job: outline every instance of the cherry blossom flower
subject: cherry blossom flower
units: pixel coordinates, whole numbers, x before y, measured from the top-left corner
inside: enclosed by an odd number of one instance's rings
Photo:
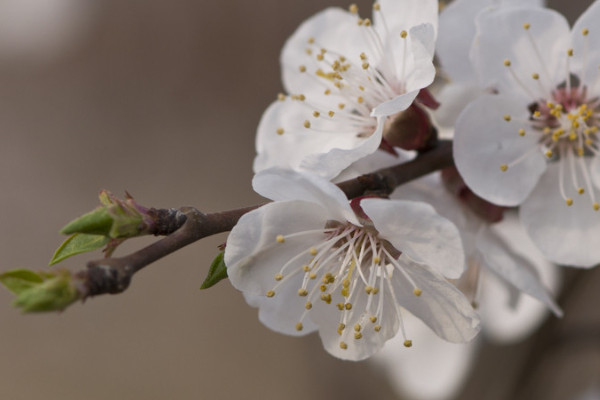
[[[282,50],[281,59],[283,84],[289,95],[282,94],[265,112],[258,127],[256,145],[258,155],[254,163],[255,172],[275,166],[313,172],[330,180],[353,163],[380,148],[392,152],[391,146],[383,139],[387,132],[394,131],[395,116],[412,105],[417,96],[424,105],[435,107],[435,102],[424,93],[419,97],[419,92],[433,81],[435,70],[432,62],[437,21],[437,0],[383,0],[373,4],[373,20],[359,17],[357,6],[351,6],[349,11],[336,8],[328,8],[304,22],[288,40]],[[428,123],[424,111],[417,109],[414,117]]]
[[[464,258],[458,230],[449,221],[441,217],[428,205],[416,202],[366,198],[349,202],[337,186],[316,176],[274,169],[270,169],[257,174],[253,185],[257,192],[275,201],[243,216],[228,238],[225,257],[229,278],[233,285],[243,292],[248,303],[259,308],[259,318],[269,328],[289,335],[302,335],[318,330],[327,352],[342,359],[359,360],[370,356],[400,330],[405,346],[410,347],[412,343],[403,327],[403,315],[409,312],[418,317],[440,337],[453,342],[467,342],[478,333],[479,321],[468,300],[443,276],[457,278],[464,270]]]
[[[454,151],[456,164],[467,185],[478,195],[495,204],[506,206],[520,205],[520,217],[531,238],[551,262],[589,268],[600,261],[600,247],[595,244],[600,231],[599,177],[598,144],[599,77],[600,53],[597,43],[600,39],[600,30],[595,27],[595,22],[600,15],[600,3],[594,2],[579,19],[570,33],[565,17],[549,9],[534,7],[510,8],[483,11],[478,18],[478,34],[472,52],[474,66],[484,86],[492,88],[499,94],[482,96],[467,107],[457,121]]]

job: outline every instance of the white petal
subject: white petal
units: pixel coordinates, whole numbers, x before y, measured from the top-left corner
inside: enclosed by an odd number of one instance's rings
[[[357,361],[369,357],[378,351],[384,344],[388,340],[394,336],[398,330],[399,320],[388,287],[384,287],[384,299],[383,314],[377,324],[381,324],[381,329],[378,333],[374,329],[375,324],[370,321],[369,317],[373,315],[365,312],[368,298],[372,297],[376,300],[380,298],[367,295],[362,282],[358,282],[358,286],[355,290],[352,298],[346,299],[339,294],[339,290],[333,292],[332,304],[316,308],[310,315],[311,319],[319,326],[319,333],[325,349],[331,354],[341,359]],[[346,327],[340,336],[337,331],[342,312],[347,312]],[[340,312],[336,305],[340,302],[344,303],[348,301],[352,303],[352,310]],[[354,327],[359,322],[362,327],[360,340],[354,337],[355,332]],[[342,341],[348,346],[345,350],[339,346]],[[372,312],[378,303],[375,302]],[[382,296],[380,292],[377,296]]]
[[[348,147],[337,146],[326,152],[313,153],[304,158],[300,165],[300,169],[315,173],[327,179],[331,179],[353,163],[377,151],[381,143],[384,126],[384,117],[377,117],[377,126],[374,132],[367,138],[358,137],[357,133],[351,134],[344,134],[344,136],[352,136],[352,139],[343,138],[347,144],[351,139],[355,145]]]
[[[476,15],[483,9],[491,4],[491,0],[455,0],[446,7],[440,12],[439,23],[439,34],[436,46],[437,53],[443,71],[450,77],[453,82],[469,82],[475,79],[475,73],[469,59],[470,48],[476,33],[475,23],[474,23]]]
[[[414,65],[410,69],[410,63],[408,64],[405,81],[406,86],[405,90],[409,92],[414,90],[418,90],[427,87],[433,82],[436,71],[433,62],[433,58],[435,47],[435,33],[433,25],[429,24],[422,24],[411,28],[409,33],[409,37],[414,60]]]
[[[277,298],[271,298],[243,293],[248,304],[253,307],[259,308],[259,319],[265,326],[274,331],[284,334],[294,336],[304,336],[317,330],[317,325],[307,318],[302,319],[302,330],[297,330],[296,325],[300,320],[305,310],[305,298],[301,297],[297,295],[298,285],[295,285],[291,282],[286,282],[278,291]],[[301,285],[301,278],[299,282]]]
[[[438,16],[438,2],[434,0],[379,0],[380,8],[380,12],[375,11],[373,17],[376,26],[381,29],[385,25],[390,36],[394,36],[404,30],[408,31],[414,26],[429,23],[437,30]]]
[[[296,232],[323,229],[330,216],[323,208],[315,204],[302,201],[287,201],[267,204],[242,216],[228,237],[224,260],[227,267],[229,279],[235,288],[256,295],[263,295],[275,285],[274,277],[290,259],[322,241],[327,237],[324,233],[317,233],[291,238],[283,243],[279,243],[275,240],[279,234],[285,236]]]
[[[444,127],[451,128],[455,126],[457,118],[469,103],[485,93],[478,85],[474,83],[464,82],[466,83],[451,83],[444,86],[436,96],[436,100],[440,103],[440,107],[432,113],[436,122]]]
[[[448,282],[438,273],[424,264],[417,263],[402,254],[398,262],[402,264],[407,272],[422,292],[418,297],[413,294],[413,286],[399,271],[395,271],[391,281],[396,289],[396,297],[400,305],[405,308],[422,321],[440,337],[454,343],[461,343],[471,341],[479,331],[480,327],[479,319],[469,302],[457,288]]]
[[[464,253],[459,233],[457,229],[451,222],[437,214],[431,206],[425,203],[401,200],[363,199],[361,203],[361,207],[374,224],[381,237],[389,241],[395,248],[413,259],[427,264],[449,278],[458,278],[464,270]]]
[[[418,94],[420,90],[415,90],[415,91],[400,95],[379,105],[372,110],[371,115],[376,117],[387,116],[395,114],[406,109],[411,105]]]
[[[354,160],[362,157],[364,152],[378,146],[372,143],[367,139],[358,136],[360,132],[354,127],[347,126],[327,117],[313,118],[311,110],[304,102],[288,99],[272,103],[262,116],[257,132],[256,144],[257,156],[254,163],[255,173],[274,166],[299,170],[304,168],[304,162],[308,162],[309,168],[315,173],[330,178],[338,174],[346,165],[341,166],[336,164],[349,164]],[[358,153],[347,160],[330,161],[330,157],[336,158],[338,152],[346,152],[352,154],[354,150]],[[310,167],[310,162],[316,157],[323,158],[327,168],[317,169],[319,166]],[[309,121],[311,127],[305,128],[305,121]],[[381,140],[380,132],[373,134]]]
[[[588,89],[592,88],[592,95],[597,95],[600,89],[595,83],[598,79],[598,68],[600,64],[600,49],[598,46],[600,43],[600,28],[598,28],[598,21],[600,17],[600,2],[594,1],[589,7],[578,19],[575,24],[572,31],[572,35],[574,55],[574,67],[572,71],[585,81],[584,82],[588,87]],[[588,30],[587,37],[582,34],[583,28]]]
[[[594,157],[590,164],[590,175],[595,186],[595,187],[600,189],[600,156],[595,156],[597,157]]]
[[[600,246],[598,246],[598,237],[600,237],[600,212],[594,211],[591,200],[587,194],[573,196],[573,206],[567,206],[559,191],[559,166],[557,162],[549,165],[548,169],[530,196],[522,205],[520,209],[520,217],[526,230],[533,241],[550,261],[564,265],[588,268],[600,263]]]
[[[471,55],[484,87],[492,86],[503,92],[519,95],[531,102],[535,100],[530,93],[536,96],[541,95],[540,82],[546,87],[542,94],[548,96],[554,85],[564,80],[566,73],[565,65],[566,51],[569,46],[569,26],[565,18],[556,11],[537,7],[507,7],[503,8],[485,10],[477,17],[477,28],[478,34]],[[531,78],[533,72],[540,74],[539,82]],[[503,64],[506,59],[510,60],[511,65],[509,69]],[[512,75],[511,69],[520,81],[521,85]],[[524,29],[523,24],[530,24],[530,29]],[[528,90],[521,89],[524,85]]]
[[[280,59],[282,67],[282,78],[285,89],[288,93],[299,94],[304,94],[310,99],[317,101],[331,101],[335,104],[339,103],[331,95],[327,97],[323,95],[324,88],[323,84],[319,84],[315,72],[320,68],[327,71],[326,64],[317,60],[316,56],[322,47],[334,55],[342,55],[354,63],[360,63],[360,53],[364,51],[371,60],[374,56],[365,39],[366,37],[358,25],[356,16],[340,8],[329,8],[304,21],[286,42],[283,48]],[[307,54],[306,49],[310,47],[308,42],[312,37],[315,41],[312,54]],[[306,66],[306,72],[300,73],[300,66]]]
[[[394,166],[414,159],[416,152],[412,151],[406,151],[399,148],[394,148],[397,154],[395,155],[382,150],[377,151],[359,160],[343,171],[333,180],[336,183],[355,178],[361,175],[371,173],[379,169]]]
[[[432,205],[439,214],[453,223],[459,230],[466,258],[475,252],[475,236],[484,222],[468,208],[464,206],[458,198],[446,189],[441,179],[440,173],[433,173],[422,178],[412,181],[397,188],[391,195],[391,199],[408,200],[418,202],[424,202]]]
[[[541,133],[528,128],[525,122],[529,117],[527,108],[514,97],[497,95],[485,95],[470,104],[463,112],[457,121],[454,145],[454,155],[456,166],[468,186],[479,196],[495,204],[506,206],[518,205],[529,195],[546,167],[544,156],[538,149],[538,142]],[[523,160],[505,171],[501,171],[501,165],[508,165],[530,152]],[[522,128],[526,130],[525,136],[520,136],[518,131]],[[505,115],[511,115],[511,122],[504,121]]]
[[[355,215],[350,206],[347,198],[343,192],[337,186],[326,180],[314,175],[275,168],[262,171],[256,175],[253,180],[253,187],[255,191],[263,196],[275,201],[294,200],[301,200],[313,203],[327,210],[328,214],[328,218],[342,222],[348,221],[360,226]]]
[[[536,267],[530,260],[530,257],[536,256],[538,252],[527,237],[521,225],[516,222],[503,221],[498,224],[510,224],[509,232],[513,240],[513,246],[509,245],[502,237],[488,228],[484,228],[477,237],[477,246],[486,267],[521,291],[530,295],[542,302],[558,316],[562,316],[562,312],[542,283]],[[553,267],[538,256],[539,269]],[[525,257],[526,253],[533,253],[533,256]]]
[[[439,338],[420,321],[414,317],[410,315],[403,319],[407,331],[414,340],[413,346],[408,349],[404,346],[404,338],[398,335],[386,343],[383,349],[371,359],[377,366],[382,367],[389,380],[390,385],[394,388],[401,398],[437,400],[449,400],[456,397],[470,371],[477,352],[477,342],[462,344],[449,343]]]

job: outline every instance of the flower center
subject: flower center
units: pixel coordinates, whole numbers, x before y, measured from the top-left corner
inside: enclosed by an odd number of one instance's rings
[[[274,277],[275,285],[266,293],[267,297],[274,297],[283,285],[297,285],[297,295],[306,298],[305,309],[296,325],[297,330],[303,330],[303,321],[309,314],[314,306],[335,307],[338,313],[337,321],[332,321],[330,329],[335,329],[340,337],[339,345],[344,351],[367,335],[377,335],[386,325],[385,316],[389,306],[402,320],[396,296],[392,288],[391,279],[394,273],[399,273],[412,284],[414,295],[420,296],[422,292],[404,269],[398,262],[399,252],[388,242],[378,237],[378,233],[373,229],[332,221],[321,231],[325,234],[325,239],[293,256]],[[296,237],[316,232],[309,231],[277,236],[276,241],[280,247]],[[402,321],[400,325],[405,338]]]

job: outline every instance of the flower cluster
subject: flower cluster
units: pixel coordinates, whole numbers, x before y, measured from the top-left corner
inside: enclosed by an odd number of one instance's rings
[[[480,331],[481,321],[493,332],[493,306],[486,306],[485,280],[501,281],[508,300],[499,307],[507,315],[523,315],[518,300],[523,293],[539,301],[528,315],[527,331],[541,321],[547,308],[559,317],[562,313],[545,284],[556,280],[554,263],[588,268],[600,262],[600,247],[593,246],[600,231],[600,136],[600,47],[600,30],[592,23],[600,14],[600,2],[594,2],[570,30],[563,16],[543,7],[540,0],[455,0],[438,16],[438,2],[431,0],[381,0],[373,4],[372,18],[363,17],[354,4],[347,10],[328,8],[304,22],[285,43],[281,56],[284,93],[266,109],[257,130],[254,191],[273,201],[243,216],[228,238],[224,259],[230,280],[259,311],[259,319],[271,329],[290,335],[303,335],[317,330],[327,351],[341,359],[358,360],[371,356],[395,336],[406,348],[413,345],[410,325],[403,322],[416,317],[440,338],[450,342],[468,342]],[[388,197],[377,192],[350,199],[333,183],[410,159],[435,147],[441,130],[454,140],[454,166],[399,187]],[[439,62],[437,80],[434,54]]]

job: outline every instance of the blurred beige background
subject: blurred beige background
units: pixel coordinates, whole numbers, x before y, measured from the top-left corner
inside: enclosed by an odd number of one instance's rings
[[[0,0],[0,182],[3,188],[0,201],[2,271],[18,267],[43,268],[63,238],[56,232],[70,219],[97,206],[97,191],[106,188],[121,196],[126,189],[143,205],[159,207],[195,206],[206,212],[235,208],[259,202],[251,187],[254,133],[262,112],[280,90],[278,55],[283,42],[304,19],[328,5],[348,6],[349,1],[217,0],[101,0]],[[94,298],[59,315],[22,316],[10,306],[11,294],[0,289],[0,398],[13,400],[54,399],[332,399],[396,398],[380,372],[365,363],[343,363],[326,354],[315,335],[298,339],[275,334],[257,322],[257,314],[226,281],[206,292],[198,289],[224,235],[204,240],[152,265],[134,277],[131,287],[122,295]],[[521,353],[532,344],[485,351],[498,370],[497,358]],[[464,393],[471,398],[483,398],[482,388],[492,375],[479,372],[479,384]],[[587,6],[587,1],[568,1],[570,14],[577,15]],[[64,263],[73,270],[83,268],[87,256],[79,256]],[[141,240],[120,250],[134,249],[150,241]],[[19,2],[21,10],[9,15],[10,4]],[[501,388],[484,398],[504,398]],[[356,1],[363,10],[369,10],[370,1]]]

